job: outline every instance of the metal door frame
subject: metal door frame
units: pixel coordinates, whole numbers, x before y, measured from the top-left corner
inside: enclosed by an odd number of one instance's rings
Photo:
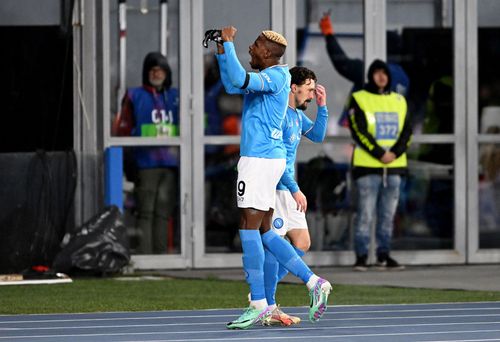
[[[478,176],[479,172],[478,153],[480,144],[485,143],[491,143],[500,144],[500,135],[494,134],[485,134],[479,133],[478,120],[479,115],[478,110],[478,31],[479,27],[478,14],[478,0],[469,0],[463,4],[463,8],[465,20],[465,32],[467,67],[467,81],[465,84],[467,97],[467,116],[466,121],[468,129],[467,134],[467,181],[468,185],[467,222],[468,229],[467,236],[467,263],[498,263],[500,260],[500,248],[496,249],[480,249],[479,242],[479,200],[478,196],[479,184]]]
[[[109,31],[110,19],[109,0],[102,0],[102,11],[98,14],[101,19],[100,25],[96,25],[96,31],[101,32],[103,45],[102,68],[103,106],[99,109],[102,111],[103,143],[104,149],[115,146],[119,147],[136,146],[179,146],[181,156],[180,175],[180,217],[181,253],[168,255],[132,255],[131,267],[135,269],[172,269],[176,268],[183,269],[192,267],[192,186],[191,182],[192,174],[192,132],[191,128],[193,112],[192,86],[194,74],[191,70],[191,53],[192,21],[191,10],[192,2],[188,0],[179,0],[179,16],[185,19],[179,21],[179,60],[184,62],[179,64],[179,74],[180,112],[181,120],[179,137],[151,138],[119,137],[111,136],[110,127],[111,118],[110,105],[110,68],[109,45],[110,40]]]
[[[403,264],[455,264],[464,263],[466,259],[466,250],[465,241],[467,220],[466,207],[467,184],[465,174],[466,167],[465,124],[466,115],[464,97],[465,89],[455,86],[455,133],[444,135],[429,135],[415,136],[414,143],[453,143],[456,155],[454,188],[455,192],[454,217],[455,221],[454,248],[447,250],[394,251],[393,253]],[[194,221],[194,267],[200,268],[241,267],[241,254],[205,253],[204,196],[196,196],[193,206],[195,214]],[[365,33],[365,60],[376,58],[385,58],[385,33],[386,21],[386,0],[364,0],[364,21]],[[464,24],[465,0],[456,0],[454,8],[455,21],[453,26],[454,52],[454,67],[456,83],[464,84],[466,67]],[[271,17],[273,29],[288,32],[287,38],[291,46],[295,46],[296,5],[294,1],[271,0]],[[193,144],[194,149],[193,154],[195,165],[204,165],[204,148],[205,144],[235,144],[239,142],[238,137],[204,137],[202,121],[199,116],[194,123],[194,138],[203,144]],[[324,251],[306,253],[305,260],[310,264],[316,266],[349,265],[354,262],[354,253],[350,251]],[[193,33],[200,36],[203,34],[201,26],[194,23],[203,23],[203,0],[197,0],[194,7]],[[199,167],[193,174],[193,189],[204,189],[203,167]],[[194,43],[193,52],[197,64],[201,65],[202,48]],[[196,87],[197,91],[193,95],[199,105],[203,103],[203,88],[201,84]],[[289,49],[285,58],[291,64],[295,63],[296,58],[294,49]],[[338,142],[338,137],[329,137],[327,141]],[[194,113],[201,113],[203,108],[198,108]]]
[[[89,195],[96,199],[96,193],[102,193],[102,187],[93,175],[100,172],[97,163],[99,156],[97,151],[113,146],[140,146],[165,145],[178,146],[181,151],[181,255],[134,255],[132,259],[134,268],[140,269],[207,268],[241,267],[241,254],[205,253],[205,204],[204,149],[207,144],[214,145],[239,144],[239,137],[227,136],[204,136],[204,91],[202,79],[199,75],[203,75],[203,49],[201,43],[203,33],[203,0],[180,0],[179,49],[180,108],[182,119],[180,137],[158,138],[110,137],[110,111],[109,0],[90,2],[80,0],[75,3],[74,21],[78,22],[74,37],[75,75],[74,79],[75,95],[75,149],[77,153],[81,175],[75,202],[77,220],[81,220],[90,214],[100,202],[89,200]],[[500,135],[479,134],[477,124],[477,101],[478,73],[477,60],[478,0],[453,0],[454,92],[455,124],[454,134],[438,135],[420,135],[414,137],[414,143],[454,143],[455,157],[454,249],[447,250],[393,251],[394,255],[404,264],[448,264],[498,262],[500,258],[500,249],[479,250],[478,173],[478,147],[480,143],[500,143]],[[385,18],[386,0],[364,0],[364,27],[368,28],[365,41],[365,61],[375,57],[385,58],[385,35],[378,33],[385,32]],[[269,0],[271,7],[271,25],[273,29],[284,32],[291,46],[296,46],[296,0]],[[304,259],[310,264],[316,266],[348,265],[354,262],[353,251],[309,252]],[[283,59],[287,63],[294,66],[297,52],[289,48]],[[328,137],[327,142],[343,142],[343,137]],[[90,127],[86,130],[86,121],[90,119]],[[93,24],[97,32],[91,33]]]
[[[216,145],[239,144],[241,138],[233,136],[205,136],[203,127],[204,93],[202,79],[198,78],[193,84],[194,113],[193,128],[193,188],[196,194],[193,198],[193,266],[197,268],[218,268],[241,267],[241,253],[205,253],[205,195],[204,191],[205,185],[204,169],[205,145]],[[290,46],[296,46],[295,21],[296,0],[270,0],[271,12],[271,28],[280,32],[284,32]],[[203,51],[201,40],[203,36],[203,0],[193,0],[192,15],[192,25],[193,39],[192,48],[193,64],[192,69],[194,74],[203,75],[203,65],[202,61]],[[289,64],[295,64],[295,49],[287,49],[283,61]]]

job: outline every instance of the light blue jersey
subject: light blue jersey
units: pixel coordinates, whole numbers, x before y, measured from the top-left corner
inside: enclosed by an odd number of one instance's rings
[[[316,121],[312,122],[305,114],[302,110],[288,107],[283,126],[283,138],[287,153],[286,158],[286,168],[284,173],[277,186],[277,190],[289,190],[292,194],[300,190],[295,179],[295,163],[297,150],[302,134],[314,142],[322,142],[326,134],[328,115],[328,111],[326,106],[322,106],[318,108]]]
[[[257,73],[253,72],[247,73],[241,65],[237,58],[234,47],[233,42],[224,42],[225,53],[217,56],[221,74],[221,78],[227,93],[232,94],[244,94],[240,151],[240,156],[274,159],[286,159],[286,152],[282,136],[282,123],[285,116],[290,88],[290,77],[288,66],[284,65],[276,65],[265,69]]]

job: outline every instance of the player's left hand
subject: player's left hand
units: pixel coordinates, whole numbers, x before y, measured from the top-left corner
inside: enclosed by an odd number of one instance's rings
[[[297,204],[297,210],[301,211],[302,212],[306,212],[307,208],[307,199],[305,195],[300,190],[292,194],[292,196],[296,202]]]
[[[325,106],[326,104],[326,91],[325,87],[319,84],[317,84],[315,93],[316,95],[316,101],[318,106]]]

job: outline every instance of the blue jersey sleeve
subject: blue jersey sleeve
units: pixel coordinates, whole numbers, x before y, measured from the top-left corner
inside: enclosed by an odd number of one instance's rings
[[[312,141],[318,143],[323,141],[326,135],[328,116],[328,111],[326,106],[318,107],[317,117],[314,123],[307,117],[303,111],[301,111],[302,121],[302,134]]]
[[[241,89],[237,88],[231,83],[231,79],[229,78],[227,68],[226,55],[224,54],[217,54],[216,56],[219,66],[221,78],[221,80],[225,89],[228,94],[244,94],[245,92]]]
[[[281,183],[293,194],[299,191],[299,187],[296,181],[293,176],[294,174],[293,170],[291,170],[288,168],[286,168],[280,180]]]
[[[226,69],[226,73],[229,79],[231,86],[237,89],[243,88],[248,91],[259,92],[278,93],[288,85],[288,80],[285,74],[273,69],[267,69],[258,73],[252,72],[247,73],[240,63],[238,59],[232,42],[225,42],[224,44]]]

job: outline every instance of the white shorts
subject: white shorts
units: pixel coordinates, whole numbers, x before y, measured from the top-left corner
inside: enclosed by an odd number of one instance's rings
[[[289,230],[296,229],[308,229],[305,213],[297,210],[297,204],[289,190],[276,190],[276,204],[272,220],[272,228],[279,236],[285,236]]]
[[[249,157],[242,156],[239,160],[237,168],[238,172],[238,178],[236,186],[237,200],[237,206],[240,208],[252,208],[265,211],[275,207],[276,187],[285,169],[286,163],[286,159],[276,159]]]

